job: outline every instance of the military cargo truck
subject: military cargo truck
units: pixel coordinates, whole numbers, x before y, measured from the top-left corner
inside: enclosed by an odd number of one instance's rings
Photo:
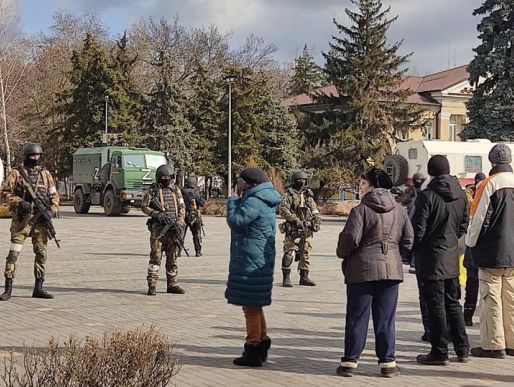
[[[107,216],[116,216],[122,213],[128,213],[131,207],[140,207],[145,190],[155,181],[155,171],[159,166],[167,163],[164,153],[144,148],[134,148],[115,146],[104,146],[106,147],[80,148],[73,154],[74,209],[77,214],[87,214],[91,205],[102,205]]]

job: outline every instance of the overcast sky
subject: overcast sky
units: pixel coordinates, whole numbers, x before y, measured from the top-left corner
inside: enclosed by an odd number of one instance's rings
[[[25,31],[29,34],[47,30],[52,23],[52,14],[59,9],[65,9],[77,14],[86,11],[97,12],[114,37],[139,18],[147,16],[173,19],[177,14],[182,25],[197,26],[215,24],[223,31],[232,32],[231,44],[238,46],[251,32],[277,45],[276,58],[281,61],[288,61],[295,57],[307,43],[318,61],[322,62],[321,51],[326,50],[332,34],[337,33],[331,19],[335,18],[339,22],[346,22],[344,8],[352,5],[350,0],[18,0]],[[402,53],[413,52],[410,65],[410,74],[423,75],[468,63],[473,56],[472,48],[477,44],[476,24],[480,19],[471,15],[484,0],[383,0],[384,5],[391,6],[391,14],[400,16],[391,28],[389,35],[390,41],[404,40]]]

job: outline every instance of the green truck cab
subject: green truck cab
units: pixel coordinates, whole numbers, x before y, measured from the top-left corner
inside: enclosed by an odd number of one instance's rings
[[[104,146],[106,147],[80,148],[73,154],[74,209],[77,214],[87,214],[91,205],[102,205],[107,216],[116,216],[122,213],[128,213],[131,207],[140,207],[145,190],[155,181],[155,171],[159,166],[168,163],[164,153],[144,148],[134,148],[115,146]]]

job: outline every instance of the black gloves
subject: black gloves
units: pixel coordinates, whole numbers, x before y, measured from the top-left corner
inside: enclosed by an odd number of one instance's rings
[[[24,200],[20,201],[17,207],[17,214],[21,216],[31,213],[32,209],[32,205],[31,203]]]

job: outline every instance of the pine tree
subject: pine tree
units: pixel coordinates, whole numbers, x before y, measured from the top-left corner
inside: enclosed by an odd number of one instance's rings
[[[320,68],[315,62],[306,45],[305,44],[302,54],[295,59],[295,64],[293,68],[293,74],[290,81],[289,90],[289,95],[295,95],[312,92],[313,90],[322,85],[324,80],[322,72]]]
[[[62,105],[59,110],[65,119],[64,127],[55,133],[59,140],[59,153],[65,155],[63,161],[65,170],[71,170],[71,155],[75,149],[81,146],[92,146],[100,143],[105,127],[105,97],[109,95],[108,110],[108,132],[126,135],[137,126],[140,96],[133,85],[131,79],[131,71],[135,62],[128,52],[126,35],[119,41],[113,55],[109,56],[107,52],[91,34],[86,34],[82,50],[74,50],[72,56],[72,69],[69,75],[70,89],[61,96]]]
[[[137,59],[136,55],[131,54],[129,50],[126,31],[121,38],[117,41],[111,57],[111,66],[114,76],[114,83],[108,91],[110,99],[109,122],[109,129],[116,133],[123,133],[126,138],[130,142],[134,141],[133,137],[140,118],[140,113],[142,98],[141,94],[137,89],[133,80],[133,70]]]
[[[232,90],[233,169],[235,173],[251,165],[256,165],[268,170],[275,168],[284,173],[298,166],[298,135],[294,118],[282,106],[279,99],[273,94],[270,76],[261,70],[257,71],[247,68],[231,68],[230,73],[236,75]],[[218,148],[222,150],[220,165],[226,165],[227,136],[220,137]],[[222,127],[226,128],[227,120]],[[227,111],[226,104],[223,110]]]
[[[194,172],[200,175],[213,176],[218,172],[217,161],[222,157],[216,155],[218,151],[216,144],[217,140],[221,135],[220,130],[223,122],[224,114],[220,101],[224,91],[225,82],[221,79],[209,75],[205,66],[198,62],[195,67],[195,72],[191,79],[191,86],[192,94],[189,100],[189,107],[188,118],[193,128],[196,139],[196,146],[194,150]]]
[[[317,95],[316,100],[330,108],[325,114],[312,116],[315,126],[310,128],[305,134],[310,140],[313,151],[311,160],[317,168],[323,167],[336,177],[336,183],[341,183],[341,179],[349,181],[371,165],[378,165],[391,150],[395,140],[395,130],[405,130],[420,119],[420,112],[404,103],[411,91],[398,89],[402,79],[406,72],[406,66],[409,55],[403,56],[397,54],[402,42],[388,44],[386,36],[388,29],[397,18],[386,18],[391,8],[383,9],[381,0],[350,0],[357,6],[358,11],[345,10],[351,22],[350,27],[334,22],[340,36],[334,36],[328,53],[323,53],[326,62],[324,70],[328,80],[337,89],[338,95]]]
[[[464,131],[465,136],[469,138],[488,138],[493,141],[508,140],[512,141],[514,137],[514,37],[514,3],[510,0],[486,0],[481,7],[474,11],[473,15],[485,15],[477,28],[480,34],[481,44],[474,50],[476,54],[468,68],[470,75],[470,84],[476,88],[473,95],[467,105],[468,109],[469,122]]]
[[[174,71],[176,70],[167,48],[161,48],[153,65],[156,69],[156,78],[144,104],[143,113],[144,133],[141,133],[141,143],[154,149],[169,152],[177,167],[182,171],[191,169],[193,164],[193,153],[196,146],[194,133],[191,125],[187,118],[187,102],[173,76]]]

